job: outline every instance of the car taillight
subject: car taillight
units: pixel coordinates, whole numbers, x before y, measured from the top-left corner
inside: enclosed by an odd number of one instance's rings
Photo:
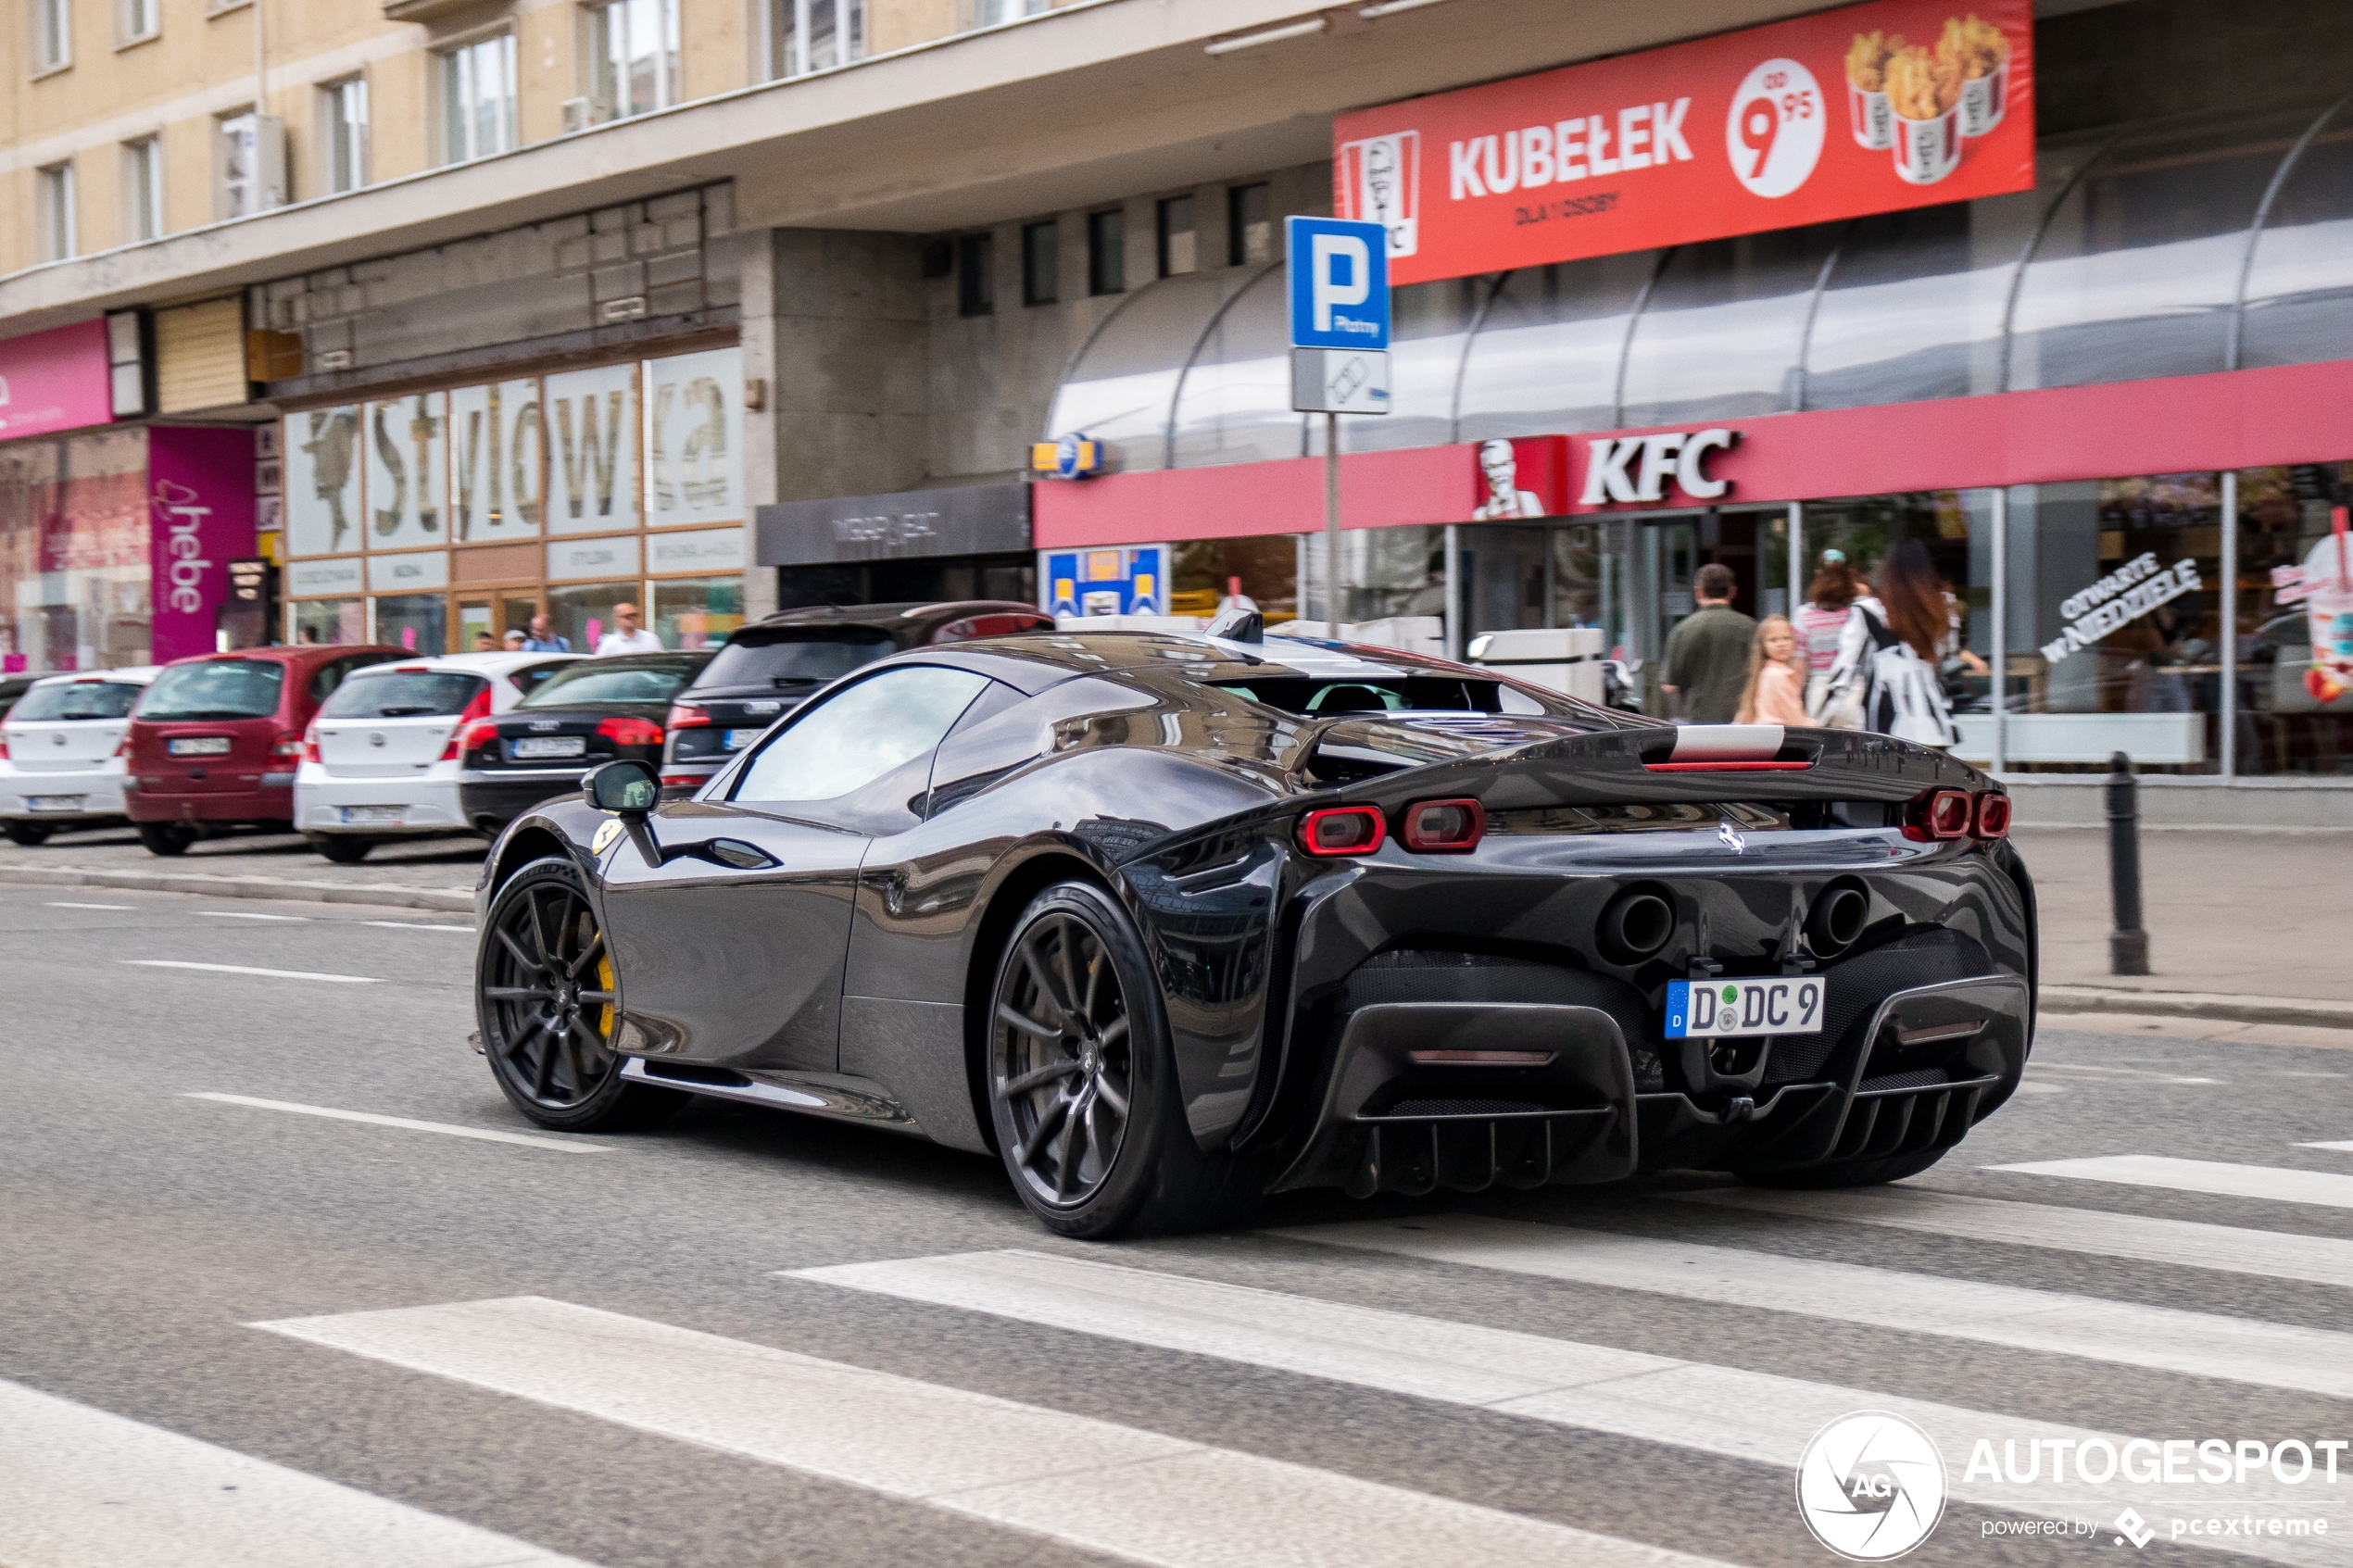
[[[132,734],[127,728],[113,755],[118,758],[127,759],[132,755]]]
[[[1989,841],[2007,836],[2012,815],[2012,802],[2007,795],[1996,792],[1987,792],[1977,797],[1971,832],[1974,837]]]
[[[1319,857],[1342,857],[1372,854],[1380,848],[1386,837],[1385,821],[1379,809],[1369,806],[1350,806],[1312,811],[1301,820],[1297,832],[1298,842],[1308,855]]]
[[[0,760],[7,759],[9,756],[7,741],[5,731],[0,731]]]
[[[270,756],[274,759],[288,760],[299,760],[311,753],[305,735],[289,731],[282,733],[272,746]]]
[[[667,722],[672,729],[708,726],[713,722],[709,711],[694,704],[673,703],[669,710]]]
[[[486,684],[473,696],[457,717],[457,722],[438,759],[446,761],[457,759],[472,742],[467,738],[473,733],[476,721],[486,720],[492,711],[492,690]],[[495,733],[495,724],[487,727]]]
[[[604,718],[598,724],[596,733],[621,746],[660,747],[663,743],[664,732],[661,726],[643,719],[624,716]]]
[[[704,776],[690,774],[661,775],[661,784],[665,787],[693,788],[700,786],[705,781]]]
[[[322,764],[323,760],[320,747],[318,725],[315,719],[307,728],[303,738],[302,759],[308,762]]]
[[[497,739],[497,728],[496,720],[477,719],[462,724],[455,734],[455,738],[445,750],[445,759],[490,745]]]
[[[1903,830],[1905,836],[1919,843],[1959,839],[1969,834],[1976,811],[1970,797],[1958,789],[1936,789],[1925,793],[1906,804]]]
[[[1464,853],[1475,849],[1483,836],[1485,823],[1483,808],[1477,799],[1458,798],[1418,802],[1408,807],[1403,814],[1401,837],[1407,849],[1427,853]]]

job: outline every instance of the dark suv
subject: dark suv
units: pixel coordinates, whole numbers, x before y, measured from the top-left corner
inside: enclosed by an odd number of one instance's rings
[[[736,631],[668,711],[669,738],[661,778],[666,797],[690,795],[740,749],[832,681],[889,653],[918,646],[1055,629],[1051,616],[1017,601],[976,600],[812,608],[787,610]]]

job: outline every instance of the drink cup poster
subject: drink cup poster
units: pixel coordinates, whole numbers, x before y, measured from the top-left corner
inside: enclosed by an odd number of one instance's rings
[[[2030,189],[2034,185],[2031,0],[1876,0],[1755,29],[1345,114],[1335,124],[1335,214],[1388,226],[1390,282],[1399,285],[1730,236]]]

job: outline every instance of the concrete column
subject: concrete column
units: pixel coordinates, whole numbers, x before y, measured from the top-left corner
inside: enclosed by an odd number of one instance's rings
[[[732,237],[740,268],[741,345],[746,385],[766,384],[766,407],[759,412],[746,408],[742,476],[748,512],[778,499],[774,291],[774,231],[760,230]],[[772,567],[747,565],[744,594],[746,617],[753,621],[774,612],[777,605],[777,578]],[[756,548],[756,533],[748,518],[748,555]]]

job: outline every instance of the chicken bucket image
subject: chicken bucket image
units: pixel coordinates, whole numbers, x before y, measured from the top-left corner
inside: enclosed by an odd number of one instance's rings
[[[2007,106],[2009,67],[2006,57],[1991,74],[1964,81],[1959,103],[1960,131],[1964,138],[1983,137],[2002,122]]]
[[[1894,115],[1885,92],[1862,90],[1849,82],[1850,127],[1856,144],[1869,150],[1886,150],[1894,144]]]
[[[1886,150],[1894,145],[1894,115],[1886,87],[1885,71],[1890,57],[1904,47],[1903,37],[1877,31],[1855,34],[1846,53],[1844,69],[1848,94],[1851,132],[1857,144],[1868,150]]]
[[[1947,177],[1959,164],[1961,141],[1959,125],[1960,112],[1957,103],[1931,119],[1918,120],[1895,115],[1894,165],[1897,175],[1907,182],[1919,185],[1932,184]]]

